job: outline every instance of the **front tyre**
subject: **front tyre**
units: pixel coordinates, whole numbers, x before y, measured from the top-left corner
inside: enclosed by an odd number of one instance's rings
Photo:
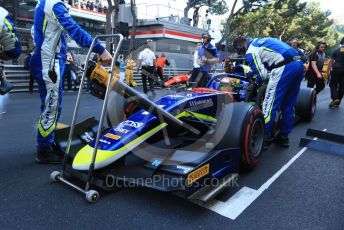
[[[218,130],[216,131],[217,135],[220,134],[222,135],[215,138],[220,140],[216,146],[217,149],[235,147],[239,147],[241,153],[240,160],[241,158],[240,165],[241,169],[248,170],[253,169],[257,164],[260,158],[263,148],[265,137],[265,126],[263,113],[258,106],[247,103],[234,103],[226,106],[218,121],[225,121],[225,117],[229,118],[229,125],[224,127],[223,122],[219,122]],[[227,129],[224,132],[223,129]]]

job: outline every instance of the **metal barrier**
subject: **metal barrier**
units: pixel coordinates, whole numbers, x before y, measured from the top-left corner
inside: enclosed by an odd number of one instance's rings
[[[14,85],[14,89],[10,92],[12,93],[23,92],[28,92],[29,90],[29,85],[30,75],[29,70],[25,70],[23,65],[4,65],[4,75],[6,79],[10,81]],[[164,71],[164,75],[166,79],[167,79],[171,77],[180,75],[185,73],[190,72],[190,69],[181,69],[165,68]],[[137,86],[142,86],[141,73],[137,73],[135,70],[134,75],[134,81],[139,85]],[[37,91],[38,89],[37,83],[35,81],[34,86],[34,91]],[[216,72],[221,72],[221,70],[217,70]],[[66,85],[67,83],[65,80],[64,84]]]
[[[5,79],[9,80],[14,86],[14,87],[11,92],[11,93],[18,92],[27,92],[29,89],[29,84],[30,74],[28,70],[25,70],[23,65],[4,65],[4,75]],[[37,89],[37,84],[35,84],[35,89]]]

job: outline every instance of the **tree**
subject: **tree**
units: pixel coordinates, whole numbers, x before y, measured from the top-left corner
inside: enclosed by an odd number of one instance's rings
[[[338,35],[336,32],[333,20],[329,19],[331,12],[329,11],[321,11],[319,3],[311,2],[307,6],[302,12],[299,18],[295,22],[295,26],[294,30],[291,30],[291,34],[294,35],[299,36],[302,41],[303,39],[303,44],[302,44],[304,48],[309,50],[313,48],[318,41],[322,40],[327,42],[330,47],[335,45]]]
[[[209,11],[210,13],[219,15],[224,14],[228,11],[228,7],[226,1],[224,0],[187,0],[187,4],[185,8],[184,9],[184,18],[188,18],[188,14],[190,9],[193,8],[198,5],[207,6],[209,7]]]
[[[222,38],[218,41],[217,45],[221,45],[223,41],[230,37],[231,27],[233,23],[233,21],[239,14],[242,15],[246,14],[251,11],[254,11],[264,6],[265,5],[269,4],[270,0],[243,0],[243,4],[239,9],[238,6],[238,0],[234,0],[232,5],[230,9],[230,14],[227,19],[224,26],[224,29]]]
[[[320,10],[319,4],[315,3],[310,3],[308,4],[302,3],[298,0],[275,0],[271,5],[261,8],[254,12],[250,12],[244,15],[240,15],[233,20],[231,26],[233,34],[244,35],[249,35],[253,37],[269,36],[278,38],[286,42],[295,37],[299,38],[302,42],[302,47],[308,50],[312,49],[318,41],[323,40],[327,42],[331,46],[335,44],[336,36],[335,30],[333,25],[333,21],[328,18],[330,12]]]
[[[281,40],[284,35],[287,34],[295,20],[305,7],[307,3],[299,3],[299,0],[278,0],[255,11],[249,12],[245,14],[241,14],[232,21],[231,27],[234,34],[247,35],[247,33],[251,36],[255,37],[264,36],[270,36],[278,38]],[[241,25],[236,27],[233,25]]]

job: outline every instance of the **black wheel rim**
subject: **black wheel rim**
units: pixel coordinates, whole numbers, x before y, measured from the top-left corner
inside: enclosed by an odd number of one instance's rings
[[[264,125],[262,120],[258,119],[256,120],[255,120],[252,126],[249,142],[249,152],[252,159],[254,159],[258,158],[260,154],[263,147],[264,141]]]

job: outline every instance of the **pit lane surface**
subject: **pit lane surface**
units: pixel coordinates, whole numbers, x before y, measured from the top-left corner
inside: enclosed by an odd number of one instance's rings
[[[101,193],[101,199],[95,204],[89,204],[83,195],[61,184],[51,183],[49,177],[51,171],[61,169],[57,166],[34,164],[36,127],[40,103],[37,95],[23,94],[10,94],[8,104],[0,113],[0,229],[150,229],[278,229],[342,229],[344,209],[344,157],[328,154],[307,149],[264,191],[234,220],[173,195],[143,188],[135,188],[112,193]],[[215,198],[224,203],[244,187],[257,190],[299,152],[303,148],[298,146],[300,138],[304,136],[308,127],[321,130],[326,129],[331,132],[344,134],[344,109],[343,105],[337,110],[328,110],[329,96],[329,89],[319,95],[316,117],[311,124],[301,123],[296,126],[290,138],[291,146],[288,150],[273,145],[263,154],[261,162],[253,172],[241,174],[238,181],[239,187],[229,189]],[[81,108],[80,119],[95,115],[93,111],[100,108],[99,100],[84,93]],[[63,110],[60,122],[70,124],[76,93],[65,92],[63,103]]]

